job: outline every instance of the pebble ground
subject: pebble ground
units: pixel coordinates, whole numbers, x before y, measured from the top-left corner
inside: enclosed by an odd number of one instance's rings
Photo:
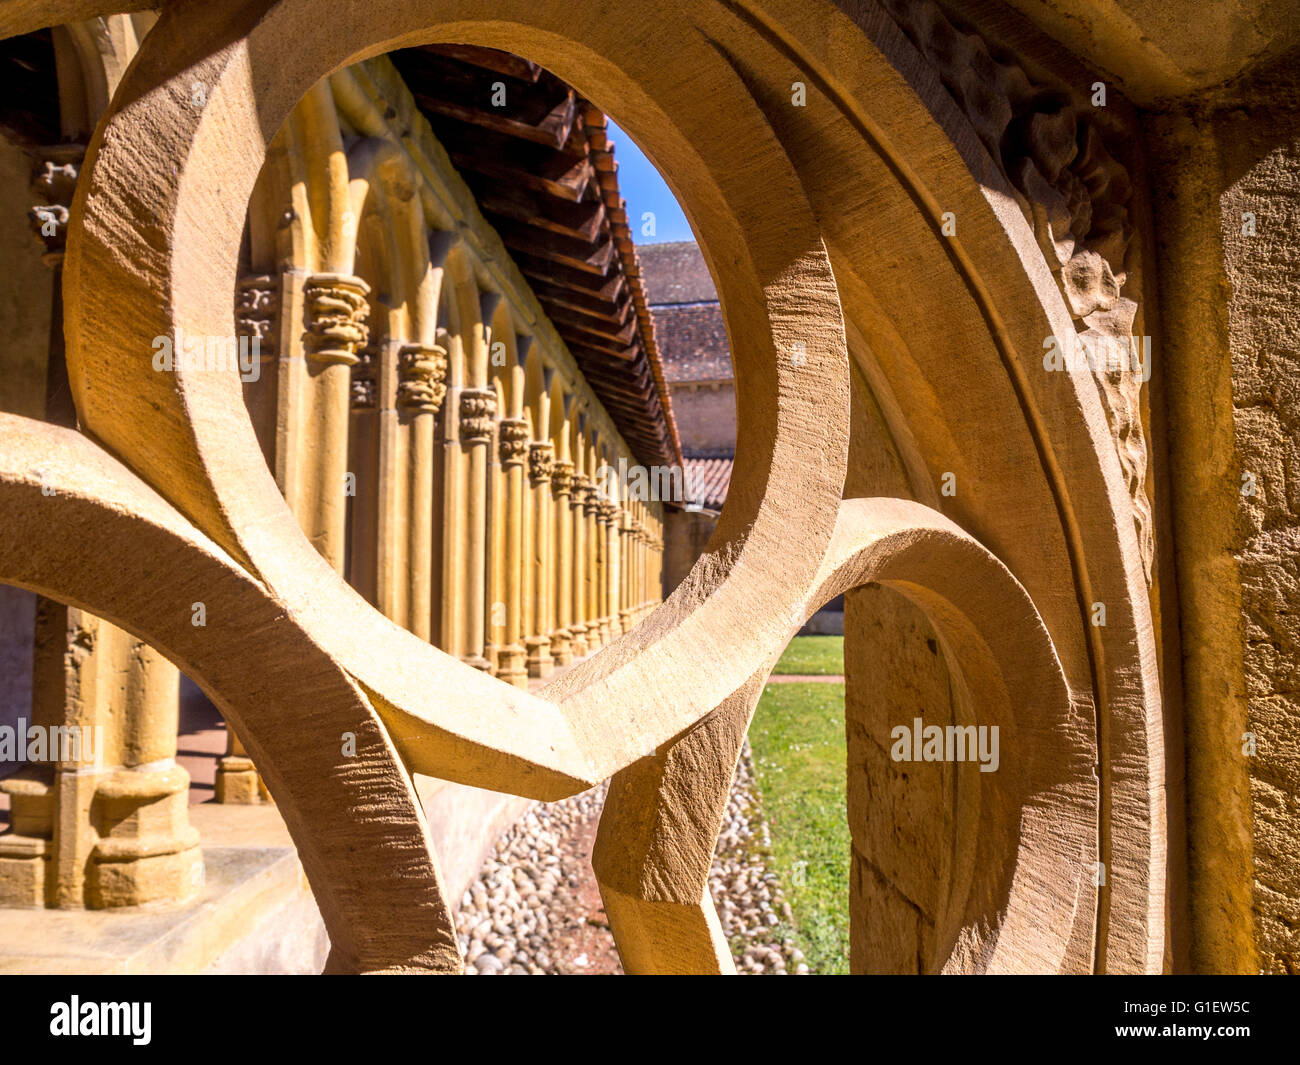
[[[558,803],[538,804],[498,842],[495,852],[463,898],[458,917],[458,930],[467,975],[610,974],[622,971],[589,861],[604,793],[603,786]],[[755,798],[752,760],[747,743],[739,762],[709,878],[711,892],[740,974],[804,974],[809,970],[794,940],[791,911],[781,892],[777,876],[767,867],[771,841]]]

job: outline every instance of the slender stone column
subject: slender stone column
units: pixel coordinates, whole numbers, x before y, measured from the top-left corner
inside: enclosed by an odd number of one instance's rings
[[[632,575],[634,563],[631,551],[631,514],[626,508],[620,507],[616,522],[616,527],[619,545],[620,568],[618,594],[618,608],[617,617],[620,632],[627,633],[634,625],[633,611],[631,609],[631,599]]]
[[[359,360],[359,351],[368,340],[369,285],[359,277],[334,273],[318,273],[307,277],[302,290],[306,322],[305,363],[290,367],[299,377],[301,417],[285,427],[285,432],[297,437],[297,454],[306,467],[298,477],[296,497],[289,500],[310,541],[336,570],[343,572],[346,531],[346,497],[344,493],[351,386],[351,369]]]
[[[460,442],[468,457],[468,480],[466,504],[467,528],[466,562],[468,578],[466,601],[466,662],[478,669],[490,672],[491,664],[485,656],[486,639],[487,505],[488,446],[491,442],[497,404],[496,392],[488,388],[462,389],[459,400]]]
[[[500,648],[506,644],[505,635],[506,611],[504,581],[505,501],[505,476],[500,462],[499,437],[494,425],[494,445],[488,448],[487,494],[486,499],[486,570],[484,576],[486,612],[486,630],[484,656],[489,664],[489,671],[494,675],[498,674]]]
[[[593,546],[588,588],[589,618],[589,643],[604,647],[608,641],[608,626],[603,614],[604,601],[603,594],[606,565],[606,546],[602,528],[600,524],[599,510],[601,503],[601,490],[597,485],[586,510],[589,534]]]
[[[406,628],[427,641],[431,636],[433,540],[434,435],[436,419],[446,394],[447,353],[438,345],[407,344],[398,350],[397,404],[400,415],[408,420],[410,433],[407,461],[407,577],[408,583]]]
[[[663,579],[665,546],[663,537],[664,523],[661,515],[658,524],[658,530],[656,538],[656,565],[653,589],[654,589],[653,601],[656,606],[663,602],[664,598]]]
[[[644,525],[642,520],[638,520],[636,535],[637,573],[637,585],[636,608],[638,621],[644,616],[645,608],[647,581],[647,539]]]
[[[533,557],[526,561],[535,571],[534,590],[535,599],[534,632],[526,639],[528,672],[531,677],[543,678],[549,676],[553,670],[551,620],[553,616],[552,593],[554,578],[554,551],[552,543],[551,484],[554,467],[554,447],[549,441],[535,441],[530,444],[528,470],[533,502]]]
[[[527,650],[526,667],[532,677],[532,667],[527,662],[533,657],[537,635],[541,629],[537,619],[538,601],[541,594],[540,582],[541,576],[538,570],[537,535],[538,490],[532,479],[532,439],[528,443],[524,465],[524,479],[521,530],[521,558],[520,579],[521,619],[520,623],[521,641]]]
[[[499,452],[505,486],[503,558],[504,572],[502,581],[505,609],[504,642],[498,652],[497,676],[518,687],[526,688],[528,674],[525,664],[526,650],[522,642],[522,531],[525,465],[531,432],[528,422],[521,418],[509,418],[498,421]]]
[[[36,623],[31,720],[22,722],[21,738],[29,764],[0,785],[11,796],[10,829],[0,837],[0,905],[100,908],[189,899],[201,888],[204,870],[196,830],[188,823],[188,773],[175,763],[179,702],[179,672],[155,650],[107,622],[77,608],[39,598]],[[34,231],[47,248],[42,260],[55,271],[55,295],[48,368],[47,418],[56,424],[75,425],[63,347],[60,287],[68,211],[77,178],[82,146],[66,145],[50,150],[32,185],[40,203],[30,214]]]
[[[24,729],[32,763],[0,785],[12,797],[11,831],[0,837],[0,905],[102,908],[189,899],[203,886],[203,865],[196,830],[188,823],[188,774],[176,762],[179,672],[156,651],[108,623],[81,610],[42,600],[38,622],[31,730]]]
[[[650,527],[651,517],[647,509],[642,520],[642,526],[640,531],[641,551],[641,574],[642,584],[638,607],[642,618],[647,613],[650,598],[651,540]]]
[[[588,637],[586,588],[587,582],[587,545],[588,541],[584,511],[586,495],[590,487],[590,481],[584,474],[576,473],[572,477],[571,506],[573,533],[572,591],[573,597],[570,628],[572,652],[575,658],[581,658],[592,650]]]
[[[435,598],[439,616],[438,646],[447,653],[463,659],[467,656],[468,592],[468,523],[466,502],[468,495],[468,451],[461,442],[460,388],[449,395],[439,422],[442,432],[442,449],[439,474],[441,520],[435,529],[441,569],[439,594]],[[459,334],[441,333],[451,365],[464,364],[463,337]]]
[[[629,507],[625,520],[625,552],[627,563],[625,608],[627,615],[629,628],[634,627],[639,619],[637,615],[637,584],[638,562],[636,532],[635,504]]]
[[[555,583],[554,626],[550,634],[552,657],[557,665],[568,665],[573,659],[572,638],[573,567],[574,553],[571,501],[573,474],[573,463],[557,459],[553,467],[551,480],[555,503],[553,521],[555,536],[554,567]]]
[[[408,556],[410,505],[411,424],[399,407],[399,353],[406,343],[403,339],[388,338],[370,345],[376,352],[376,374],[378,397],[371,463],[353,471],[358,479],[357,511],[366,506],[374,509],[369,519],[373,529],[374,546],[361,560],[371,573],[358,573],[354,567],[354,576],[366,578],[359,588],[373,582],[375,597],[373,601],[382,614],[403,627],[408,621],[410,560]],[[354,544],[363,545],[354,528]]]
[[[344,489],[351,510],[348,576],[349,583],[373,606],[379,603],[379,560],[381,552],[380,515],[381,420],[382,416],[381,346],[373,338],[358,353],[359,361],[352,369],[350,430],[349,435],[349,479]]]
[[[593,652],[604,646],[601,638],[599,589],[601,560],[604,552],[597,522],[597,512],[599,504],[599,489],[589,477],[584,485],[583,519],[586,548],[586,563],[584,589],[588,652]]]
[[[606,642],[622,632],[618,614],[618,595],[620,575],[620,560],[618,556],[618,521],[620,509],[616,503],[602,502],[599,509],[599,518],[606,547],[603,586],[604,592],[602,634]]]

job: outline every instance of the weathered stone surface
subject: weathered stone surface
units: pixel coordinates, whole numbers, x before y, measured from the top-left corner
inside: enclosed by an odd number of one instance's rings
[[[277,0],[233,30],[221,5],[168,5],[100,127],[71,224],[67,265],[69,361],[83,425],[123,466],[88,442],[14,430],[1,483],[33,539],[75,514],[126,539],[146,537],[170,578],[210,585],[245,629],[211,628],[198,645],[184,617],[160,608],[157,571],[114,570],[84,544],[0,553],[1,576],[85,602],[146,635],[212,687],[266,774],[321,898],[337,968],[447,970],[457,961],[427,831],[411,801],[407,771],[553,800],[614,774],[598,863],[629,968],[724,969],[721,928],[707,897],[708,861],[749,712],[775,655],[818,599],[879,579],[913,598],[941,633],[979,715],[1006,728],[1006,770],[964,803],[947,909],[935,916],[933,968],[962,969],[1155,971],[1165,963],[1165,717],[1133,490],[1093,377],[1033,372],[1045,335],[1070,335],[1074,321],[1052,275],[1021,170],[999,173],[1001,135],[1019,113],[1024,153],[1053,191],[1046,251],[1071,253],[1097,229],[1110,256],[1123,246],[1123,181],[1086,137],[1071,154],[1069,117],[1047,101],[1017,113],[1010,101],[1029,80],[927,4],[913,44],[882,6],[763,0],[763,17],[744,21],[716,2],[648,8],[636,18],[575,19],[572,1],[503,0],[489,22],[465,0],[359,6],[348,34],[322,34],[315,0]],[[339,577],[340,503],[308,530],[272,480],[233,375],[154,374],[149,341],[179,325],[214,335],[232,334],[235,263],[267,137],[326,73],[391,40],[433,39],[449,25],[458,35],[519,49],[579,87],[599,88],[689,202],[732,329],[743,453],[710,549],[655,616],[533,698],[470,667],[487,664],[484,622],[497,600],[469,599],[470,630],[449,655],[431,649],[386,600],[381,617]],[[920,504],[843,502],[850,433],[850,364],[868,381]],[[470,378],[469,455],[458,475],[486,484],[488,381]],[[30,455],[54,445],[76,459],[57,471],[62,502],[41,503]],[[606,601],[591,593],[572,626],[576,647],[612,636]],[[597,501],[585,492],[569,506],[576,557],[592,562],[603,548],[587,530]],[[500,293],[464,304],[480,369]],[[354,297],[327,350],[348,363],[364,338]],[[662,547],[654,516],[640,514],[629,538],[637,551]],[[1086,865],[1100,855],[1112,869],[1104,905],[1086,881]],[[319,750],[281,735],[287,720],[330,737]],[[500,542],[474,533],[468,563],[478,573]],[[586,485],[599,457],[593,448],[568,456]],[[342,727],[362,739],[356,763],[335,752]],[[1085,593],[1106,603],[1109,624],[1092,632]],[[341,283],[352,263],[320,262],[311,273]],[[31,4],[8,3],[8,26],[31,25]],[[196,78],[209,87],[206,107],[194,109],[186,92]],[[347,405],[347,372],[320,390]],[[792,107],[789,86],[802,76],[808,99]],[[317,146],[342,155],[339,130]],[[152,165],[163,142],[178,165]],[[665,59],[657,31],[678,44]],[[659,597],[643,590],[636,613]],[[935,490],[951,474],[956,494]]]

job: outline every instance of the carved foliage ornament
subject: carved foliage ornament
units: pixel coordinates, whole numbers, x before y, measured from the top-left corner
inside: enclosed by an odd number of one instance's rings
[[[43,260],[50,267],[61,263],[65,249],[69,211],[85,149],[84,144],[54,145],[43,150],[42,157],[33,174],[31,188],[37,204],[29,211],[29,220],[34,236],[46,249]]]
[[[436,345],[431,347],[415,344],[402,346],[398,353],[398,381],[397,402],[399,406],[422,412],[435,414],[440,409],[446,393],[447,356],[444,349]]]
[[[555,465],[553,444],[545,441],[539,442],[535,441],[529,444],[528,455],[528,471],[530,482],[535,487],[543,485],[551,481]]]
[[[378,397],[376,376],[379,357],[379,353],[375,344],[369,342],[365,347],[357,351],[358,361],[352,368],[350,402],[353,410],[372,410],[378,407]]]
[[[573,462],[557,460],[552,465],[551,482],[553,491],[556,497],[565,497],[569,495],[573,487]]]
[[[581,509],[584,505],[588,492],[595,491],[591,480],[586,474],[574,473],[569,480],[571,495],[571,505],[576,509]]]
[[[459,403],[460,435],[461,443],[478,444],[490,442],[497,405],[496,392],[490,389],[463,389],[460,394]]]
[[[261,361],[268,363],[276,353],[277,323],[280,300],[280,283],[278,275],[248,275],[238,279],[235,300],[235,318],[237,335],[257,340]]]
[[[308,358],[319,363],[339,363],[351,366],[359,361],[358,351],[365,346],[369,335],[367,326],[369,285],[359,277],[336,274],[315,274],[306,282],[305,289]]]
[[[1073,317],[1086,325],[1089,338],[1127,347],[1138,306],[1120,294],[1127,277],[1124,261],[1133,232],[1127,206],[1133,189],[1126,169],[1108,153],[1096,123],[1059,91],[1034,84],[1018,64],[995,56],[980,35],[958,28],[936,4],[912,0],[882,0],[895,21],[928,62],[971,123],[988,152],[1023,198],[1021,204]],[[1149,452],[1141,412],[1142,375],[1134,368],[1096,374],[1120,464],[1129,487],[1140,551],[1149,582],[1154,551],[1152,513],[1145,486]]]
[[[530,426],[525,419],[502,419],[499,423],[499,455],[501,464],[506,467],[522,466],[526,460],[531,435]]]

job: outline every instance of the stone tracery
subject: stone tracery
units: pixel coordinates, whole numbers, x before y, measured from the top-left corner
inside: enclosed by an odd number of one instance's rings
[[[202,305],[197,293],[208,283],[207,266],[148,264],[138,280],[118,287],[107,275],[109,234],[93,203],[116,202],[121,195],[123,144],[140,135],[125,112],[112,112],[107,121],[122,141],[100,140],[92,151],[91,180],[100,200],[85,199],[88,214],[73,243],[69,267],[71,291],[82,299],[70,303],[70,337],[81,405],[89,427],[130,466],[105,473],[106,481],[142,508],[147,497],[155,524],[168,530],[165,539],[213,560],[222,582],[250,600],[284,601],[291,629],[285,648],[300,640],[321,656],[342,707],[363,719],[371,741],[372,769],[394,787],[398,806],[410,797],[392,782],[401,766],[495,789],[548,797],[566,794],[615,773],[635,775],[663,749],[688,758],[691,743],[706,740],[710,732],[700,722],[728,720],[729,714],[716,712],[738,696],[752,708],[753,685],[789,633],[785,618],[809,611],[825,582],[859,556],[836,547],[847,505],[840,503],[849,435],[845,335],[838,292],[813,210],[800,193],[797,170],[734,70],[700,40],[692,42],[690,61],[706,62],[717,87],[735,104],[739,124],[751,138],[742,151],[763,157],[783,195],[779,206],[766,207],[742,184],[743,167],[729,175],[713,173],[688,148],[701,120],[668,72],[654,72],[643,58],[637,76],[682,127],[658,133],[661,145],[682,163],[689,188],[702,198],[724,189],[730,209],[701,218],[708,246],[729,249],[738,267],[719,271],[725,301],[750,310],[752,321],[731,320],[742,362],[738,370],[754,382],[741,418],[774,426],[770,439],[751,448],[749,482],[739,484],[718,536],[719,548],[638,636],[634,629],[622,652],[603,656],[573,671],[538,698],[512,692],[367,614],[361,600],[345,590],[335,573],[310,553],[270,482],[249,458],[252,435],[243,422],[222,411],[229,384],[194,380],[145,384],[104,356],[99,346],[129,349],[131,336],[159,322],[191,315],[217,321],[217,313]],[[414,897],[383,895],[393,884],[374,884],[376,912],[369,914],[340,894],[328,908],[331,935],[335,937],[334,968],[449,968],[444,902],[431,906],[436,916],[426,928],[404,929],[396,942],[393,927]],[[1092,844],[1081,842],[1076,854],[1056,853],[1047,902],[1054,913],[1069,910],[1073,917],[1053,924],[1049,947],[1027,935],[1022,927],[1007,924],[1007,953],[962,940],[951,956],[954,968],[1051,967],[1082,969],[1091,965],[1092,904],[1080,907],[1079,875]],[[371,356],[376,377],[356,376],[366,342],[367,284],[349,275],[320,270],[303,286],[314,357],[353,366],[353,395],[370,403],[369,389],[355,390],[356,383],[378,384],[383,354]],[[345,786],[350,768],[297,763],[270,740],[277,726],[271,708],[256,722],[257,708],[239,704],[238,685],[229,695],[220,689],[231,681],[208,679],[235,721],[246,721],[249,740],[286,810],[300,846],[311,852],[310,838],[320,830],[318,809],[294,809],[313,775],[323,772]],[[603,558],[612,558],[620,523],[615,501],[601,499],[592,478],[598,457],[587,439],[576,451],[550,465],[550,481],[560,516],[561,554],[566,533]],[[460,377],[455,411],[460,444],[487,445],[497,429],[502,462],[520,479],[534,430],[515,408],[507,407],[487,380]],[[311,17],[312,4],[286,0],[271,7],[250,38],[219,55],[201,59],[197,66],[217,84],[234,87],[240,65],[256,61],[259,51]],[[603,569],[605,585],[569,588],[575,602],[569,632],[578,646],[603,643],[624,626],[609,591],[619,585],[616,571]],[[171,483],[130,422],[137,402],[132,389],[158,397],[163,425],[176,418],[193,430],[193,441],[172,427],[161,449],[169,455],[192,455],[183,483]],[[165,293],[163,305],[149,308],[142,322],[117,322],[104,342],[90,340],[87,301],[101,284],[114,294],[96,299],[130,299],[133,282],[142,292]],[[400,349],[408,353],[404,395],[416,407],[435,414],[440,399],[437,361],[422,357],[433,349],[411,344]],[[432,856],[419,840],[422,823],[418,810],[391,810],[392,823],[402,825],[425,903],[441,892]],[[317,890],[328,900],[349,867],[339,848],[364,834],[364,826],[349,825],[342,839],[327,839],[309,864]],[[150,47],[159,61],[184,62],[167,51],[203,28],[204,14],[169,11]],[[694,691],[649,691],[644,679],[671,662],[716,660],[717,670],[702,670]],[[326,43],[323,51],[284,73],[286,99],[308,79],[347,58],[337,45]],[[414,13],[405,10],[372,14],[376,22],[363,28],[377,45],[418,29]],[[208,114],[167,113],[168,102],[160,97],[155,104],[179,132],[212,153]],[[182,211],[172,199],[189,193],[163,174],[145,194],[163,208],[157,227],[177,226]],[[544,34],[562,23],[559,9],[529,10],[518,4],[514,15],[523,31],[538,27],[536,46],[545,51]],[[1149,967],[1158,949],[1159,929],[1145,924],[1136,930],[1112,930],[1117,946],[1124,936],[1135,936],[1131,957],[1146,957],[1136,968]],[[1042,662],[1057,663],[1053,639],[1026,593],[1011,579],[1022,598],[1021,618],[1041,639]],[[1088,218],[1080,202],[1072,202],[1069,232],[1109,234],[1115,211]],[[235,187],[249,186],[254,177],[239,160],[218,159],[209,181],[235,177]],[[1095,798],[1079,791],[1067,805],[1066,824],[1081,825],[1097,812]],[[644,514],[621,523],[633,543],[654,546],[653,515]],[[1077,729],[1079,712],[1063,676],[1059,690],[1052,692],[1053,709]],[[435,678],[460,701],[431,699],[407,678],[420,670]],[[1059,817],[1034,825],[1026,812],[1027,854],[1062,827]],[[777,213],[792,236],[784,248],[774,249],[759,236]],[[773,356],[797,336],[809,356],[799,367],[779,363]],[[869,533],[852,548],[872,563],[888,566],[888,552],[874,553],[877,542]],[[941,614],[937,584],[945,572],[942,567],[916,582]],[[590,53],[576,44],[571,55],[555,50],[553,60],[575,73]],[[985,828],[996,838],[1020,810],[990,812]],[[930,515],[912,511],[897,534],[906,545]],[[1010,914],[1044,899],[1012,884]],[[357,631],[342,639],[325,631],[339,615],[357,619]],[[608,708],[611,704],[638,724],[635,732],[611,727]],[[231,249],[231,233],[217,233],[210,239],[214,262]],[[1082,739],[1068,760],[1051,762],[1052,770],[1073,778],[1075,756],[1088,745]],[[1118,476],[1113,460],[1078,460],[1098,464],[1097,480],[1106,484]],[[65,595],[82,594],[60,586],[50,572],[29,581]],[[1082,399],[1077,417],[1089,430],[1097,430],[1097,413]],[[991,915],[960,911],[956,927],[973,927]],[[1050,142],[1052,131],[1035,117],[1027,123],[1033,136]],[[1131,831],[1158,850],[1158,831],[1140,825]],[[1134,602],[1136,641],[1147,638],[1142,620],[1145,604]],[[129,601],[114,609],[124,622],[140,623],[131,613],[139,606]],[[15,484],[30,489],[17,473],[25,458],[20,448],[11,466]],[[732,735],[706,753],[725,762]],[[779,485],[798,486],[797,498],[782,498],[772,490]],[[685,965],[706,964],[702,954],[685,952]],[[1059,433],[1075,428],[1064,416],[1050,428]],[[730,662],[720,651],[734,640],[739,651]],[[758,618],[749,613],[756,597],[768,608]],[[664,958],[650,950],[647,967],[664,964]],[[528,472],[545,470],[550,457],[540,457]],[[979,548],[993,570],[1001,565],[989,551]],[[157,633],[159,645],[172,647],[171,634]],[[88,507],[97,507],[93,485],[85,494]],[[483,646],[470,646],[465,659],[480,657]],[[172,77],[191,77],[191,69],[180,65]],[[49,521],[54,503],[33,520]],[[964,544],[964,535],[953,525],[947,532]],[[874,571],[868,566],[854,574],[863,581]],[[1094,144],[1082,167],[1100,156]],[[691,799],[683,796],[681,813],[689,814]],[[646,601],[633,598],[632,607],[639,611]],[[628,941],[629,953],[639,941],[633,934]],[[1028,188],[1032,175],[1028,170],[1021,177]],[[535,476],[535,483],[544,489],[546,477]],[[1032,748],[1046,758],[1050,747]],[[617,804],[609,812],[612,819],[620,816]],[[699,900],[691,897],[683,903],[694,908]],[[1157,695],[1149,713],[1159,712]],[[213,112],[222,97],[213,94]],[[870,514],[858,516],[870,526]],[[1033,807],[1032,796],[1020,800]]]

